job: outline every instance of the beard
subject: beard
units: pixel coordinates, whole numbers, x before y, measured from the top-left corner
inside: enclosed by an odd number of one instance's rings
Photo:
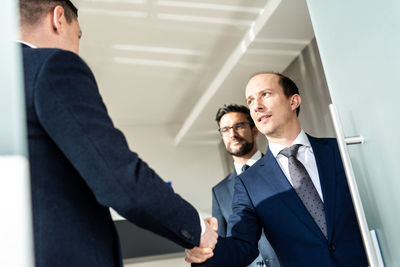
[[[232,151],[228,146],[227,151],[230,155],[240,157],[245,155],[252,151],[252,150],[254,146],[254,140],[253,142],[249,142],[241,138],[237,138],[237,140],[242,141],[244,141],[241,146],[237,151]]]

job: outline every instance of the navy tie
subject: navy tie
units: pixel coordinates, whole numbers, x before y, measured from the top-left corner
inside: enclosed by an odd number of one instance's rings
[[[250,166],[246,164],[244,165],[243,165],[241,169],[242,173],[246,171]]]
[[[308,211],[324,235],[326,238],[327,236],[326,220],[325,216],[324,205],[309,175],[303,164],[296,158],[298,150],[301,145],[300,144],[296,144],[282,150],[280,153],[288,158],[288,162],[290,178],[294,189]]]

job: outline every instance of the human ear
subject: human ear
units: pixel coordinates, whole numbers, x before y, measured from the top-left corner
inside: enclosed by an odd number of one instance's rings
[[[56,6],[53,11],[52,14],[52,25],[55,32],[59,33],[61,32],[61,28],[63,24],[64,13],[64,9],[60,6]]]
[[[294,110],[295,110],[300,106],[301,102],[301,98],[299,94],[295,94],[291,96],[291,102],[290,100],[291,109]]]

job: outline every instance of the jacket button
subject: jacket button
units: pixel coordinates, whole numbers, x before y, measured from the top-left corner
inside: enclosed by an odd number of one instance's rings
[[[334,244],[330,244],[329,246],[329,250],[332,252],[335,251],[336,248],[335,248]]]
[[[189,240],[193,240],[195,238],[185,229],[181,229],[180,234],[181,232],[182,236]]]

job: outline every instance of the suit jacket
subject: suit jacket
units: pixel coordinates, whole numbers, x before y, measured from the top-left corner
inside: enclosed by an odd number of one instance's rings
[[[218,218],[218,232],[219,236],[225,237],[227,234],[227,223],[232,212],[232,201],[234,193],[235,178],[237,177],[236,169],[234,171],[219,183],[213,187],[212,192],[212,216]],[[257,263],[264,262],[267,267],[280,267],[279,262],[275,253],[265,236],[261,234],[261,238],[258,242],[258,249],[260,254],[248,267],[260,267]]]
[[[304,206],[282,171],[273,154],[268,150],[266,155],[236,179],[235,192],[233,202],[233,213],[229,221],[231,237],[219,239],[213,257],[201,266],[244,266],[253,260],[257,254],[257,243],[262,229],[278,256],[281,266],[286,267],[298,266],[303,267],[315,266],[334,267],[363,267],[368,265],[362,242],[361,237],[336,140],[329,138],[315,138],[308,136],[315,156],[322,189],[327,225],[328,239],[326,239]]]
[[[122,266],[118,237],[109,210],[110,206],[130,221],[138,225],[188,248],[198,245],[201,231],[198,213],[192,206],[172,191],[147,164],[140,159],[136,153],[130,151],[122,133],[114,127],[99,93],[94,76],[82,59],[73,53],[57,49],[33,49],[23,45],[23,60],[29,144],[29,153],[31,180],[35,258],[37,267],[71,266],[78,267],[94,266],[99,267]]]

